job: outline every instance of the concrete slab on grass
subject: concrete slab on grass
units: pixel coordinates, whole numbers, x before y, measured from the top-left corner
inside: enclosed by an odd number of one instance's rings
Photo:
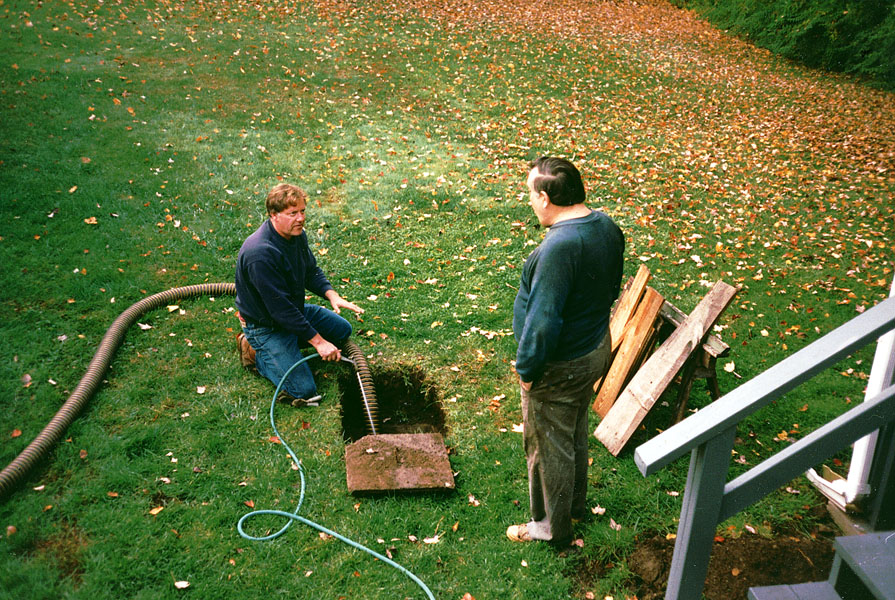
[[[352,493],[364,493],[394,490],[453,490],[455,486],[453,475],[442,436],[438,433],[417,433],[413,434],[389,434],[367,435],[346,447],[346,469],[348,490]]]

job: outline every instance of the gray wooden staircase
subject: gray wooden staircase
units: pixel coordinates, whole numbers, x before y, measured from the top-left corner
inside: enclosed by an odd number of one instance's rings
[[[751,588],[748,593],[749,600],[895,600],[895,531],[838,537],[834,542],[835,556],[828,581]]]

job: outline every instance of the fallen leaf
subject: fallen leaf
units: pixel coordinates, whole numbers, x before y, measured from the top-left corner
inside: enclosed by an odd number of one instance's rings
[[[97,218],[92,216],[83,220],[87,224],[95,225],[98,224]]]
[[[204,394],[206,391],[206,386],[197,386],[197,393],[200,394]]]
[[[14,429],[11,434],[11,435],[12,438],[16,438],[22,435],[22,431],[18,429]]]
[[[177,589],[185,589],[189,587],[190,583],[187,581],[176,581],[174,584]]]
[[[13,525],[9,525],[6,529],[6,533],[7,537],[9,537],[13,535],[17,532],[17,528]]]
[[[620,531],[622,528],[622,526],[614,521],[614,519],[610,518],[610,528],[611,528],[616,531]]]
[[[243,503],[250,508],[254,508],[255,505],[254,504],[253,500],[248,500]]]
[[[163,506],[159,506],[154,508],[150,509],[149,513],[154,516],[160,513],[164,508]]]

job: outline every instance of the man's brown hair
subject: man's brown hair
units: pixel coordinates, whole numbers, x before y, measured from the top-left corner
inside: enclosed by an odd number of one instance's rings
[[[295,185],[285,183],[281,183],[272,188],[268,194],[266,200],[266,208],[269,215],[281,212],[292,206],[295,206],[303,202],[307,204],[307,193],[301,188]]]

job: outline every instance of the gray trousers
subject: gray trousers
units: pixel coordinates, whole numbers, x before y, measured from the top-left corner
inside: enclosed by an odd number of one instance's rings
[[[588,457],[588,414],[594,394],[593,385],[608,369],[611,356],[611,343],[608,333],[599,346],[588,354],[570,361],[550,362],[541,379],[528,391],[522,390],[522,405],[524,429],[524,448],[527,459],[531,520],[528,524],[529,535],[534,539],[564,543],[572,538],[572,518],[580,519],[586,515],[586,496]]]

